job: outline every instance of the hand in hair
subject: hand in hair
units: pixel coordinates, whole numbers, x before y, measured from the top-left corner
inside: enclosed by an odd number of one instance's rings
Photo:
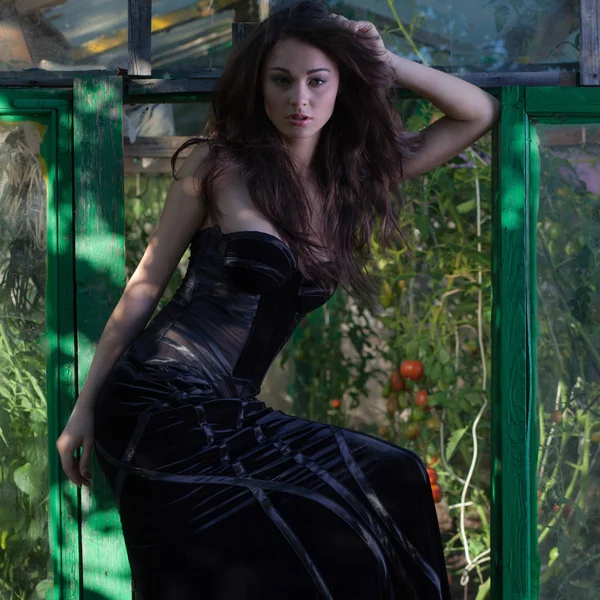
[[[388,54],[380,34],[373,23],[366,21],[352,21],[340,15],[332,13],[330,16],[336,23],[356,33],[359,38],[367,49],[377,56],[385,60]]]

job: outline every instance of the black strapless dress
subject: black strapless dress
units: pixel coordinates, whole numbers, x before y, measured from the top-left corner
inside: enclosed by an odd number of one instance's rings
[[[97,404],[95,437],[98,459],[113,488],[119,508],[137,600],[392,600],[446,600],[450,598],[439,529],[427,474],[416,454],[364,433],[302,419],[274,410],[256,398],[266,371],[302,317],[327,301],[331,293],[302,278],[290,249],[276,237],[260,232],[223,233],[217,226],[199,231],[192,241],[188,272],[176,295],[121,357],[105,384]]]

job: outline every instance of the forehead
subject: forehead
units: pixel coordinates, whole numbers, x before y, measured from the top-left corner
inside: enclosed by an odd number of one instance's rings
[[[293,38],[288,38],[277,42],[268,55],[265,62],[266,68],[281,67],[286,69],[295,74],[301,74],[322,67],[328,68],[331,72],[337,72],[337,68],[334,61],[330,58],[318,48],[307,43]]]

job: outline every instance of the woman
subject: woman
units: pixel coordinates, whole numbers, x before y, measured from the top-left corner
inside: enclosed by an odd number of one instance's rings
[[[265,372],[302,317],[327,301],[339,284],[366,300],[374,293],[369,275],[370,241],[374,231],[384,244],[397,229],[397,188],[403,178],[420,174],[448,160],[488,131],[498,117],[498,102],[476,86],[388,53],[373,25],[329,14],[322,4],[309,0],[275,12],[254,30],[225,68],[214,103],[215,117],[210,141],[191,140],[196,145],[171,186],[162,215],[147,250],[107,324],[81,395],[57,444],[65,472],[77,485],[90,485],[89,465],[93,444],[116,495],[138,600],[239,599],[449,599],[449,591],[435,510],[423,464],[415,454],[365,434],[293,417],[272,409],[256,398]],[[433,102],[446,116],[417,134],[405,133],[387,94],[394,80]],[[191,244],[191,258],[186,278],[172,301],[143,331],[183,253]],[[83,446],[79,461],[73,454]]]

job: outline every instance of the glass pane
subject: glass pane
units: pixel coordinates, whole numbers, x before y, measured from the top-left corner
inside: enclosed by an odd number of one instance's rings
[[[128,68],[128,25],[127,2],[122,0],[107,0],[103,2],[90,2],[86,0],[21,0],[14,5],[5,3],[0,6],[0,71],[22,70],[32,68],[52,70]],[[177,68],[196,71],[223,66],[231,45],[231,23],[235,14],[231,3],[222,1],[214,2],[191,0],[152,0],[152,57],[154,69]]]
[[[241,14],[237,17],[234,3],[221,0],[214,2],[200,2],[192,0],[152,0],[152,12],[154,20],[152,43],[152,69],[174,69],[198,72],[208,69],[223,69],[232,47],[232,21],[240,21]]]
[[[356,20],[370,20],[377,25],[388,48],[403,56],[429,65],[446,67],[452,72],[513,71],[542,70],[554,68],[577,71],[579,58],[579,3],[572,0],[461,0],[449,3],[445,0],[370,0],[348,1],[329,0],[329,4],[340,14]]]
[[[538,539],[541,562],[541,600],[592,600],[600,595],[600,547],[598,543],[600,520],[600,497],[598,493],[600,441],[600,159],[600,125],[537,124],[536,129],[540,142],[540,202],[537,228],[538,366],[538,409],[540,440],[538,465],[539,509]]]
[[[46,190],[45,171],[40,158],[40,145],[45,129],[33,122],[9,120],[0,116],[0,536],[0,598],[27,600],[33,597],[42,598],[52,585],[52,580],[48,533],[48,450],[45,381],[46,354],[44,340],[45,318],[46,240]]]
[[[202,136],[205,132],[208,120],[212,112],[209,103],[180,103],[176,104],[139,104],[125,105],[123,123],[125,162],[125,197],[126,255],[127,275],[130,276],[141,258],[161,214],[168,190],[172,181],[171,158],[179,146],[192,137]],[[186,253],[163,297],[159,309],[170,299],[177,288],[185,271],[188,257]],[[180,154],[181,159],[176,162],[178,168],[192,149],[187,149]]]
[[[116,52],[127,57],[127,3],[120,0],[109,0],[105,2],[87,2],[83,0],[22,0],[12,3],[4,3],[0,9],[0,70],[22,70],[30,68],[39,68],[54,71],[59,70],[112,68]]]
[[[444,0],[412,0],[408,2],[381,0],[327,1],[333,10],[352,19],[373,21],[382,33],[387,47],[404,56],[430,65],[447,67],[451,72],[465,72],[561,69],[576,71],[579,59],[579,3],[571,0],[460,0],[450,4]],[[0,9],[0,71],[22,70],[34,67],[52,70],[89,69],[127,67],[127,3],[121,0],[109,0],[91,3],[86,0],[21,0],[16,3],[4,3]],[[268,0],[242,0],[235,2],[196,0],[152,0],[152,68],[199,71],[223,68],[231,49],[231,23],[264,20],[272,3]]]

